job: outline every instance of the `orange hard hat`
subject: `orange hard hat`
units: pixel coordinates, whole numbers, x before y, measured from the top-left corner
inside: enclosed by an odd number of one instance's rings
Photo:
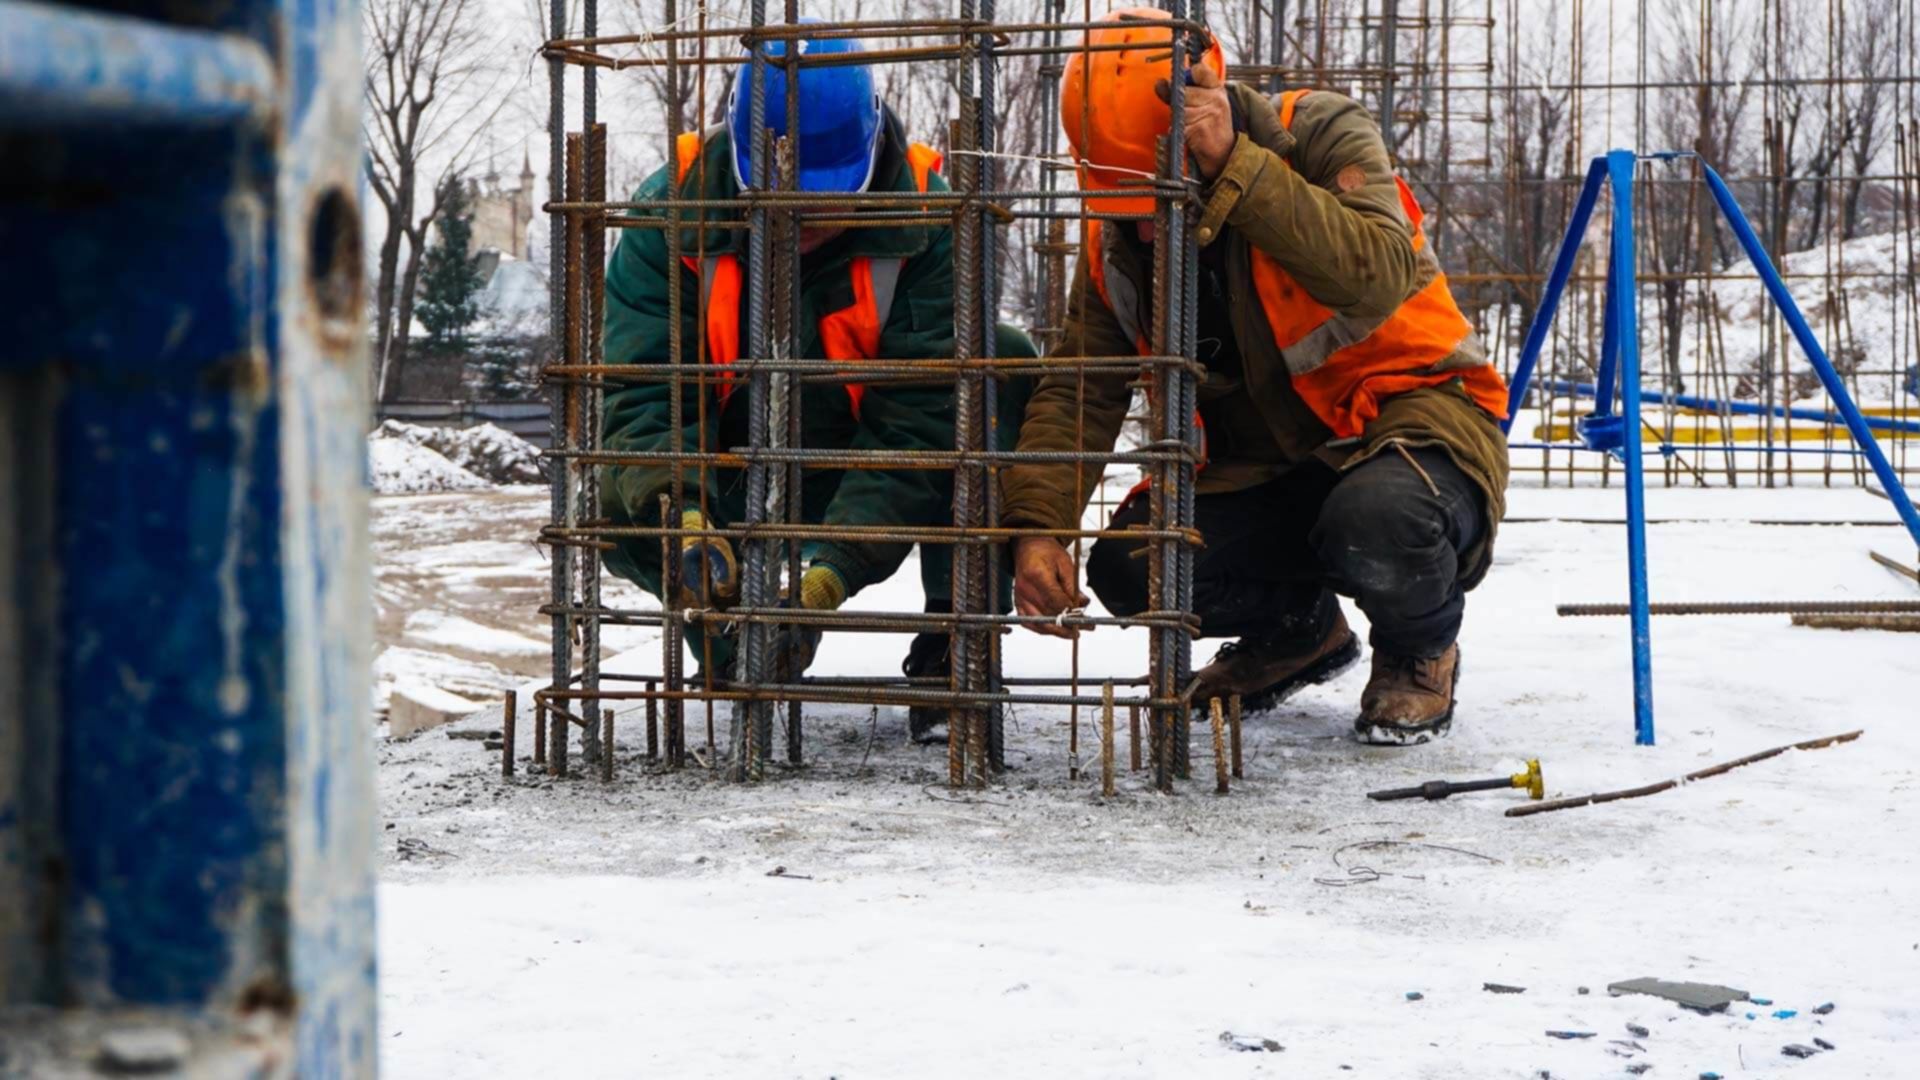
[[[1172,79],[1174,33],[1168,11],[1138,6],[1110,12],[1099,20],[1103,24],[1087,33],[1085,44],[1109,49],[1073,52],[1065,68],[1061,92],[1061,119],[1079,171],[1081,186],[1088,190],[1114,190],[1136,187],[1158,174],[1157,140],[1171,129],[1171,110],[1155,90],[1158,82]],[[1086,201],[1091,213],[1140,213],[1154,210],[1151,195],[1134,198],[1105,198]],[[1221,48],[1215,39],[1199,61],[1224,79],[1225,65]]]

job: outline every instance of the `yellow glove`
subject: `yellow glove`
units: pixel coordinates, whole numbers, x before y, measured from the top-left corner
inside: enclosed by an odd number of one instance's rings
[[[702,586],[704,582],[716,606],[725,607],[738,595],[739,585],[738,567],[732,547],[726,537],[686,537],[680,538],[680,574],[681,586],[679,604],[683,607],[698,607],[705,603]],[[704,515],[697,508],[683,511],[680,525],[686,529],[708,529]]]
[[[817,563],[810,566],[802,575],[800,585],[800,602],[802,607],[811,610],[835,610],[844,603],[848,595],[848,588],[840,573],[828,564]]]

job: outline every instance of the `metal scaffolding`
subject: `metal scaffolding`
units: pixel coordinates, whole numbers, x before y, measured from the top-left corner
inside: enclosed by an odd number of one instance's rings
[[[1913,433],[1901,429],[1920,419],[1920,155],[1920,3],[1902,0],[1270,0],[1220,13],[1222,35],[1239,43],[1233,75],[1269,88],[1318,87],[1349,93],[1378,116],[1396,162],[1427,212],[1426,228],[1458,300],[1505,372],[1511,369],[1591,157],[1612,148],[1693,151],[1722,174],[1753,213],[1776,263],[1797,251],[1785,274],[1844,373],[1850,393],[1894,429],[1886,449],[1904,478],[1920,475]],[[1648,476],[1667,486],[1863,485],[1869,477],[1833,407],[1712,209],[1696,169],[1644,169],[1639,181],[1641,325],[1646,328],[1647,388],[1670,400],[1648,413],[1644,442],[1661,457]],[[1577,269],[1528,414],[1514,429],[1516,480],[1540,485],[1617,483],[1617,463],[1580,452],[1573,426],[1588,404],[1571,388],[1591,383],[1597,363],[1603,273],[1586,263]],[[1889,238],[1887,257],[1869,257],[1844,245],[1869,233]],[[1869,322],[1858,309],[1869,302],[1888,319]]]
[[[1098,215],[1101,194],[1063,185],[1052,168],[1037,188],[1009,189],[998,182],[995,99],[1003,56],[1041,56],[1061,64],[1094,22],[1053,0],[1043,21],[1000,21],[993,0],[961,0],[958,17],[800,24],[794,0],[777,22],[754,0],[744,25],[710,25],[707,8],[662,0],[658,33],[598,36],[596,2],[587,0],[579,35],[570,37],[564,0],[552,0],[549,60],[553,310],[560,361],[544,372],[552,397],[552,522],[541,537],[552,551],[552,685],[535,697],[546,724],[548,770],[565,775],[577,726],[584,758],[600,756],[595,720],[604,702],[644,700],[665,711],[664,764],[677,769],[689,760],[688,703],[707,709],[705,761],[744,781],[766,775],[780,716],[787,763],[801,763],[803,702],[946,706],[949,711],[949,782],[982,787],[1003,764],[1003,711],[1012,704],[1145,709],[1151,722],[1155,784],[1166,790],[1187,773],[1194,482],[1198,452],[1193,326],[1196,196],[1182,173],[1183,104],[1177,95],[1157,177],[1140,187],[1155,197],[1154,355],[1040,360],[994,356],[1006,223],[1039,221],[1052,239],[1049,290],[1064,296],[1065,223]],[[796,189],[794,139],[771,133],[768,109],[798,110],[798,68],[835,60],[769,44],[801,38],[858,37],[870,43],[859,63],[950,65],[957,107],[946,132],[949,192],[813,194]],[[1130,618],[1069,613],[1051,620],[998,610],[1003,548],[1024,535],[1085,541],[1119,533],[1097,528],[1050,530],[1000,527],[997,470],[1018,462],[1139,467],[1154,479],[1151,526],[1124,535],[1149,541],[1155,609]],[[817,222],[848,228],[945,225],[954,235],[954,353],[951,358],[847,362],[799,357],[799,228]],[[723,378],[703,365],[705,326],[688,342],[679,331],[687,294],[679,275],[669,274],[670,354],[663,363],[607,363],[601,343],[604,235],[608,228],[664,228],[670,266],[679,266],[688,234],[699,262],[709,234],[744,229],[748,239],[744,354],[725,377],[745,383],[748,441],[736,447],[683,444],[682,398]],[[886,537],[953,548],[952,611],[897,613],[799,610],[779,602],[800,578],[799,545],[808,539],[873,539],[881,529],[805,524],[799,494],[809,469],[943,469],[954,474],[951,524],[884,531]],[[741,64],[734,42],[747,49],[751,178],[739,198],[720,204],[677,197],[642,204],[607,199],[605,125],[595,122],[596,73],[659,66],[672,86],[686,67],[697,72],[692,117],[672,98],[664,138],[669,162],[680,134],[708,112],[706,69]],[[1152,403],[1148,443],[1108,453],[1025,453],[996,449],[998,383],[1007,377],[1060,370],[1137,371]],[[951,382],[956,415],[954,447],[941,451],[826,449],[800,445],[802,388],[816,383]],[[678,596],[676,548],[688,538],[725,537],[739,548],[742,578],[739,606],[618,610],[600,601],[601,553],[615,540],[657,539],[662,545],[662,594]],[[939,682],[895,676],[775,679],[770,652],[782,626],[848,632],[949,634],[950,677]],[[1033,624],[1147,627],[1151,642],[1143,674],[1101,689],[1068,679],[1008,680],[1001,675],[1000,638],[1014,627]],[[607,452],[598,420],[606,388],[647,380],[667,383],[674,408],[672,445],[655,453]],[[655,526],[613,525],[598,508],[598,469],[616,465],[670,466],[675,478]],[[600,628],[611,623],[662,627],[659,670],[619,675],[599,668]],[[688,678],[681,651],[690,629],[729,625],[741,643],[732,679]],[[745,520],[723,527],[687,528],[681,511],[704,506],[708,470],[746,470]],[[1207,43],[1203,4],[1169,3],[1175,77]],[[567,69],[578,68],[584,130],[565,134]],[[767,101],[766,71],[784,66],[787,101]],[[727,745],[717,746],[713,707],[729,709]],[[1058,343],[1058,320],[1038,335]]]

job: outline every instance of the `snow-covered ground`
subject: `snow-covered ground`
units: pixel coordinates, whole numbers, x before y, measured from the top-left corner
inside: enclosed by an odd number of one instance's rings
[[[1449,741],[1403,752],[1364,748],[1345,739],[1365,665],[1246,724],[1246,779],[1225,799],[1211,793],[1209,744],[1195,733],[1196,778],[1168,798],[1123,769],[1119,797],[1101,801],[1096,769],[1069,781],[1065,710],[1017,709],[1009,728],[1010,774],[987,792],[948,792],[943,749],[909,747],[898,711],[810,707],[807,766],[751,788],[648,768],[641,755],[644,710],[621,711],[617,780],[499,777],[497,755],[437,731],[380,746],[386,858],[381,904],[382,1055],[388,1076],[989,1076],[1614,1077],[1648,1064],[1653,1077],[1914,1077],[1920,1066],[1920,641],[1909,635],[1801,630],[1778,618],[1656,620],[1657,748],[1632,746],[1625,621],[1556,619],[1554,603],[1625,596],[1621,532],[1619,491],[1516,490],[1494,573],[1469,602],[1458,727]],[[435,655],[531,677],[546,563],[528,542],[544,513],[544,495],[527,490],[377,501],[382,634],[432,678]],[[1920,591],[1869,562],[1867,550],[1911,551],[1892,525],[1756,526],[1748,520],[1893,521],[1890,505],[1858,490],[1649,492],[1656,599],[1916,598]],[[1503,774],[1541,757],[1551,796],[1645,783],[1780,743],[1862,727],[1859,743],[1775,759],[1649,799],[1508,820],[1519,793],[1471,794],[1440,803],[1370,803],[1370,788]],[[1727,983],[1773,1001],[1710,1017],[1604,988],[1639,975]],[[847,634],[824,645],[816,673],[894,671],[905,641]],[[1146,653],[1141,636],[1102,629],[1079,644],[1082,675],[1139,672]],[[1070,646],[1023,634],[1009,639],[1009,671],[1064,673]],[[917,608],[917,574],[911,565],[856,605]],[[651,630],[628,630],[609,669],[656,668]],[[1284,1045],[1278,1053],[1236,1053],[1221,1033]],[[1801,1062],[1780,1050],[1818,1037],[1838,1048]],[[1083,757],[1093,761],[1094,717],[1081,713]],[[497,728],[493,709],[453,730]],[[1516,996],[1484,992],[1487,981],[1526,987]],[[1550,1029],[1596,1033],[1563,1042]]]

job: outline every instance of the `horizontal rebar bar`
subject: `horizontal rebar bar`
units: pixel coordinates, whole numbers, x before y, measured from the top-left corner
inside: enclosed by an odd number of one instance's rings
[[[1199,616],[1175,612],[1149,611],[1130,616],[1092,616],[1068,613],[1057,616],[1029,616],[1014,614],[817,610],[791,607],[706,609],[626,609],[603,606],[547,604],[538,610],[546,616],[593,617],[621,625],[661,625],[671,622],[684,625],[745,623],[812,626],[850,632],[901,633],[937,632],[961,626],[995,626],[1002,627],[1053,626],[1071,629],[1091,629],[1102,627],[1175,629],[1198,636]]]
[[[982,691],[972,692],[890,687],[838,687],[801,684],[764,683],[752,688],[707,689],[694,687],[677,691],[666,689],[616,690],[603,688],[591,691],[543,689],[534,691],[535,701],[576,700],[590,698],[599,700],[776,701],[801,701],[825,704],[894,705],[932,704],[975,708],[996,705],[1026,705],[1049,706],[1099,705],[1102,695],[1050,694]],[[1131,697],[1116,699],[1116,704],[1160,708],[1177,708],[1183,703],[1178,699]]]
[[[615,538],[661,538],[792,539],[858,542],[969,543],[998,544],[1014,538],[1041,537],[1063,540],[1079,539],[1182,540],[1199,547],[1204,541],[1198,530],[1153,529],[1148,527],[1062,529],[1015,526],[868,526],[772,522],[726,527],[647,526],[600,524],[543,527],[541,538],[552,540]]]
[[[1792,625],[1809,628],[1851,630],[1877,630],[1893,632],[1920,632],[1920,614],[1822,614],[1798,613],[1791,617]]]
[[[676,462],[738,468],[757,463],[790,463],[812,468],[946,471],[963,464],[1145,464],[1194,461],[1188,450],[1162,451],[906,451],[878,450],[866,451],[795,448],[755,450],[743,447],[724,452],[606,451],[547,449],[540,452],[542,457],[591,465],[667,465]]]

